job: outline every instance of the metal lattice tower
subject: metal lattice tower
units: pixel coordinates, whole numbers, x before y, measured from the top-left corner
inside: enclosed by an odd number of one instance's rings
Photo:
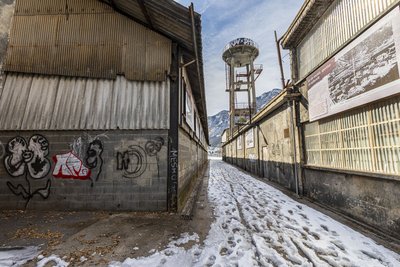
[[[230,98],[230,134],[233,135],[235,125],[251,123],[252,117],[257,113],[256,99],[255,82],[262,71],[262,65],[254,65],[254,61],[259,54],[258,45],[250,39],[246,38],[239,38],[230,42],[225,48],[222,57],[226,64],[225,66],[226,74],[226,91],[229,92]],[[237,94],[240,92],[247,92],[247,102],[242,103],[238,103],[237,98]]]

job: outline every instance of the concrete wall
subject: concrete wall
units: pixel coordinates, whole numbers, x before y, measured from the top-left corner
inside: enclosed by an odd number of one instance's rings
[[[242,132],[239,137],[228,143],[223,146],[224,160],[254,174],[258,175],[267,179],[275,182],[291,190],[295,191],[295,181],[294,174],[292,134],[290,130],[290,111],[287,104],[283,104],[260,121],[258,125],[251,127],[254,131],[254,147],[249,147],[246,143],[246,131]],[[242,138],[242,149],[237,149],[236,145],[238,138]]]
[[[0,132],[0,156],[2,161],[0,165],[0,209],[24,209],[25,205],[29,209],[54,210],[118,210],[147,211],[164,211],[167,207],[167,172],[168,130],[117,131],[45,131],[39,132],[23,131],[19,132],[9,131]]]
[[[178,160],[179,162],[178,189],[178,210],[182,209],[184,205],[186,200],[190,193],[195,182],[199,175],[207,160],[207,153],[199,144],[195,139],[191,138],[189,134],[181,128],[179,130],[179,156]]]
[[[245,132],[244,135],[245,156],[244,163],[244,169],[252,173],[260,175],[261,174],[260,169],[260,156],[258,151],[259,146],[258,133],[258,127],[253,127],[253,128]],[[253,131],[253,141],[254,145],[248,145],[246,139],[246,135],[249,131]]]
[[[293,151],[292,134],[290,130],[290,114],[289,107],[285,104],[274,112],[265,120],[260,125],[259,131],[260,139],[260,155],[262,163],[262,176],[283,186],[294,191],[295,191],[295,185],[293,159]]]
[[[326,170],[306,169],[304,182],[305,188],[305,195],[323,204],[333,207],[343,213],[355,219],[373,226],[377,229],[389,233],[392,237],[400,238],[400,200],[399,196],[400,188],[400,180],[382,178],[336,172],[331,172]]]

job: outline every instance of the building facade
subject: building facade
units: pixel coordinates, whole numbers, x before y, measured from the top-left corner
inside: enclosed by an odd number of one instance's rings
[[[237,143],[244,143],[245,133],[238,132],[242,139],[235,144],[236,136],[228,137],[224,147],[224,156],[226,160],[266,178],[367,225],[372,229],[398,239],[400,235],[400,139],[400,0],[359,1],[337,0],[307,0],[282,38],[281,43],[284,48],[290,50],[291,57],[292,85],[286,88],[286,101],[279,105],[276,99],[267,106],[277,106],[276,111],[268,115],[262,111],[258,114],[260,124],[249,125],[256,133],[265,124],[265,143],[260,137],[255,153],[250,153],[250,149],[243,150],[246,154],[237,149]],[[259,167],[258,171],[254,172],[248,164],[244,166],[241,162],[250,162],[253,154],[258,155],[255,161]],[[275,139],[271,135],[276,132]]]
[[[60,0],[40,2],[29,0],[16,0],[9,36],[9,41],[3,67],[4,75],[0,100],[0,138],[3,162],[0,166],[0,209],[113,210],[178,211],[183,208],[187,196],[207,160],[208,135],[201,47],[201,26],[200,15],[194,12],[193,7],[187,8],[172,1],[102,1],[92,0],[84,1]]]

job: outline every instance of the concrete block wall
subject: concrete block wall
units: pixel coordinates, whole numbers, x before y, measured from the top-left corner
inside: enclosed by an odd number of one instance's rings
[[[29,209],[52,210],[115,210],[138,211],[165,211],[167,207],[167,172],[168,130],[160,130],[118,131],[42,131],[0,132],[0,209]]]
[[[178,210],[182,209],[184,204],[187,197],[190,193],[192,187],[195,181],[198,177],[202,168],[207,160],[207,152],[202,149],[199,145],[194,139],[190,138],[189,134],[183,129],[179,129],[179,160],[178,191]]]

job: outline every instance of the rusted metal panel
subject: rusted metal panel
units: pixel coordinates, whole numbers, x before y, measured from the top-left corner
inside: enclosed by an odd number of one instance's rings
[[[100,1],[96,1],[68,0],[16,0],[16,14],[21,15],[29,15],[52,14],[61,14],[68,13],[66,14],[87,13],[97,13],[112,12],[112,8],[108,5],[105,4]]]
[[[130,81],[118,74],[116,80],[55,76],[8,73],[5,79],[5,83],[0,100],[0,130],[73,130],[144,129],[169,129],[169,82],[147,81]]]
[[[18,0],[16,9],[21,10],[15,16],[10,38],[10,48],[7,53],[4,69],[8,71],[86,77],[115,79],[118,74],[124,74],[128,80],[149,81],[165,81],[169,72],[171,57],[171,40],[151,30],[112,10],[106,5],[100,2],[100,6],[106,6],[103,13],[99,8],[99,1],[92,0],[84,1],[55,1],[50,4],[46,1],[39,1],[38,5],[33,6],[29,0]],[[68,5],[63,12],[54,12],[53,7],[57,2],[60,7]],[[49,13],[42,12],[48,5]],[[93,6],[92,12],[87,12]]]

